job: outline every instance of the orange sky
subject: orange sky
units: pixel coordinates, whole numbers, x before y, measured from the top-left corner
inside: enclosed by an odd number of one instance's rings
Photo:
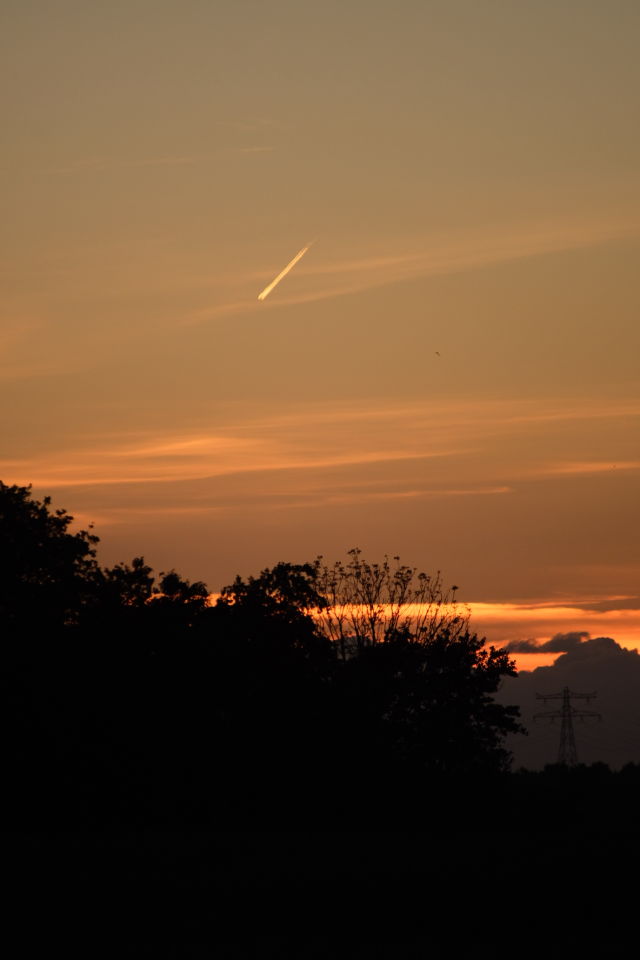
[[[0,479],[33,485],[86,523],[95,521],[104,563],[143,554],[153,566],[207,581],[212,588],[281,560],[337,559],[357,544],[371,560],[388,553],[458,584],[488,639],[544,638],[565,629],[607,633],[626,645],[639,645],[640,394],[639,385],[640,138],[638,128],[640,8],[634,3],[561,2],[362,0],[321,4],[152,0],[97,5],[68,0],[50,6],[27,1],[0,10],[3,128],[2,292],[0,296]],[[314,236],[315,244],[263,303],[256,296]]]

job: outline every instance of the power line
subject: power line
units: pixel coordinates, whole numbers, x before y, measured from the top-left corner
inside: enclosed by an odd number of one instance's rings
[[[566,685],[561,692],[550,694],[536,694],[536,699],[541,700],[545,703],[549,700],[562,699],[562,705],[560,710],[534,714],[534,721],[541,719],[550,719],[552,723],[557,718],[561,719],[560,739],[557,764],[567,767],[575,766],[578,762],[573,723],[573,718],[580,718],[581,722],[586,718],[596,718],[601,721],[602,715],[594,711],[582,710],[576,710],[571,704],[571,699],[582,699],[589,702],[597,696],[596,692],[582,694],[571,691]]]

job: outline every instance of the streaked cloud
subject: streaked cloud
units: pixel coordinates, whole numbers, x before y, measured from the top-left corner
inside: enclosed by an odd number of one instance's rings
[[[465,489],[439,488],[403,491],[393,490],[373,491],[366,488],[366,483],[344,493],[342,484],[334,479],[327,490],[319,483],[310,490],[308,483],[301,486],[285,479],[277,491],[263,490],[258,494],[245,492],[240,496],[233,490],[233,483],[224,490],[217,489],[215,496],[203,497],[201,501],[189,506],[176,503],[164,503],[138,504],[134,507],[119,505],[111,507],[98,506],[93,512],[75,511],[74,516],[82,526],[90,522],[102,528],[134,522],[143,523],[156,519],[184,517],[205,518],[215,515],[240,515],[258,507],[262,513],[305,511],[321,508],[364,507],[381,503],[408,500],[433,500],[504,495],[512,491],[507,487],[472,487]],[[256,471],[257,482],[265,474],[261,471]],[[167,492],[167,499],[172,498],[176,491]],[[352,467],[353,463],[339,466]],[[49,484],[49,489],[58,489]],[[384,465],[388,461],[377,461]],[[232,474],[232,481],[238,475]]]
[[[154,157],[142,157],[138,158],[130,157],[109,157],[105,156],[84,158],[59,167],[49,168],[43,172],[51,174],[57,174],[91,172],[99,172],[111,170],[159,167],[174,167],[194,165],[198,160],[196,156],[180,155],[161,155]]]
[[[288,458],[275,447],[261,447],[259,443],[235,444],[219,437],[192,442],[202,451],[200,456],[188,454],[164,454],[154,455],[134,447],[105,450],[70,451],[71,460],[61,465],[57,456],[41,460],[37,469],[33,460],[0,461],[0,467],[7,476],[29,473],[36,469],[33,480],[37,485],[54,488],[73,486],[161,482],[194,479],[242,473],[261,473],[267,471],[314,470],[340,466],[350,466],[423,459],[433,456],[447,456],[445,452],[430,454],[399,451],[377,451],[355,454],[297,457],[291,451]],[[126,467],[117,465],[125,461]]]
[[[366,491],[350,494],[338,494],[326,497],[323,501],[316,501],[315,505],[324,504],[339,504],[343,505],[353,503],[400,500],[432,498],[477,496],[506,494],[512,492],[512,488],[506,486],[496,487],[456,488],[439,488],[416,490],[409,490],[374,492]]]
[[[637,606],[633,608],[610,609],[602,611],[594,610],[578,601],[570,603],[551,600],[534,604],[469,602],[474,628],[496,646],[510,646],[519,669],[527,669],[552,662],[558,657],[558,651],[546,646],[559,631],[564,635],[576,632],[582,632],[596,636],[615,636],[621,645],[630,649],[640,649],[640,598],[636,598]],[[537,651],[513,649],[515,645],[524,642]]]
[[[170,553],[172,544],[191,538],[203,559],[184,572],[216,586],[252,569],[283,559],[301,559],[358,544],[369,550],[409,553],[420,563],[425,551],[469,589],[478,589],[470,604],[474,629],[498,645],[515,641],[543,642],[558,632],[587,630],[594,635],[612,635],[631,648],[640,642],[640,615],[631,596],[640,571],[623,536],[636,502],[633,470],[600,472],[583,476],[549,470],[555,464],[589,463],[594,449],[605,461],[620,459],[640,415],[640,400],[612,398],[469,399],[369,400],[302,403],[284,410],[276,407],[256,417],[253,404],[234,404],[215,417],[167,430],[85,433],[33,453],[22,443],[23,455],[0,459],[0,476],[5,482],[32,483],[37,496],[53,493],[56,505],[64,506],[85,526],[92,521],[104,541],[108,562],[117,562],[132,551],[160,552],[159,568],[182,561]],[[607,505],[608,526],[594,525],[588,506],[594,496]],[[260,560],[229,552],[243,547],[237,531],[251,529],[251,543]],[[514,654],[521,667],[553,653]],[[556,521],[545,516],[547,503],[554,502]],[[526,558],[528,574],[524,584],[518,572]],[[490,548],[497,560],[479,561]],[[597,535],[598,550],[589,549]]]
[[[615,462],[607,461],[585,461],[565,462],[549,465],[544,472],[554,475],[575,475],[604,473],[616,470],[621,471],[640,470],[640,460],[616,460]]]
[[[518,480],[570,476],[583,471],[568,468],[565,455],[556,465],[547,459],[543,467],[536,461],[512,463],[497,455],[509,436],[526,438],[528,429],[544,423],[560,430],[568,424],[623,420],[640,417],[640,401],[576,401],[455,401],[385,402],[301,405],[295,412],[277,413],[261,417],[236,415],[236,421],[206,428],[201,424],[179,432],[120,434],[88,437],[53,453],[0,461],[3,477],[50,487],[174,481],[269,471],[313,471],[387,463],[433,462],[464,458],[466,474],[474,484],[454,484],[446,471],[431,475],[429,486],[418,485],[407,467],[402,486],[369,492],[373,499],[404,499],[437,495],[460,496],[479,492],[508,493]],[[476,451],[485,455],[492,445],[496,448],[495,463],[472,465]],[[323,496],[350,497],[348,491],[326,489]],[[621,460],[624,470],[637,469],[638,462]],[[597,465],[596,473],[608,472]]]
[[[243,154],[254,154],[272,152],[275,150],[275,146],[265,145],[257,145],[253,146],[248,146],[232,148],[237,152]]]
[[[469,614],[471,628],[480,635],[486,636],[487,642],[497,647],[506,647],[520,665],[530,663],[528,654],[535,656],[537,665],[552,661],[561,653],[576,646],[582,638],[593,634],[600,635],[615,632],[622,645],[632,649],[640,648],[640,597],[634,597],[636,604],[633,608],[614,608],[603,611],[595,611],[579,600],[559,602],[552,599],[529,603],[466,601],[447,608],[450,613]],[[550,633],[549,627],[556,624],[567,625],[566,631]],[[406,606],[406,616],[412,616],[412,604]],[[528,639],[514,639],[514,635],[527,635]],[[420,613],[417,605],[414,613]]]
[[[402,253],[380,252],[357,258],[347,257],[301,266],[296,272],[300,280],[298,290],[289,293],[270,304],[271,308],[296,305],[355,294],[390,284],[490,267],[523,259],[589,247],[640,234],[640,221],[637,217],[624,220],[582,220],[516,224],[429,236],[414,248]],[[185,318],[186,323],[196,323],[254,310],[256,305],[249,296],[241,296],[228,301],[202,308]],[[238,289],[247,288],[249,277],[238,279]]]

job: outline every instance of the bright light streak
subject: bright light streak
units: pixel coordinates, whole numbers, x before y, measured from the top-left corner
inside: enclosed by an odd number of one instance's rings
[[[258,296],[258,300],[265,300],[270,293],[291,270],[310,248],[311,244],[309,244],[301,249],[285,267],[275,278]]]

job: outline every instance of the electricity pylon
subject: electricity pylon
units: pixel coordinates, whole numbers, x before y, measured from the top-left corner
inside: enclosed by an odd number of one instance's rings
[[[534,720],[550,718],[552,723],[557,717],[561,719],[560,740],[557,764],[568,767],[574,766],[578,763],[573,723],[573,717],[579,718],[583,721],[587,718],[596,718],[602,721],[602,715],[594,711],[577,710],[571,706],[571,699],[583,699],[588,702],[597,696],[595,692],[584,694],[572,692],[566,685],[561,692],[552,694],[536,694],[536,699],[543,700],[545,704],[549,700],[562,699],[562,705],[560,710],[534,714]]]

